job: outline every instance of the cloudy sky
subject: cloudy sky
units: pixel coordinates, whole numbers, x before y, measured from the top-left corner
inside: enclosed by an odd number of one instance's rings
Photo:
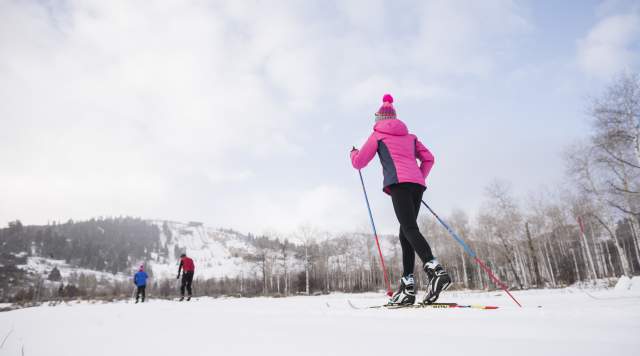
[[[481,205],[485,186],[495,178],[510,181],[517,195],[548,189],[563,179],[562,150],[571,142],[588,134],[586,99],[599,93],[617,73],[640,70],[640,4],[632,1],[192,1],[25,1],[0,0],[0,225],[16,218],[33,225],[50,221],[126,215],[183,221],[194,220],[247,232],[289,231],[304,223],[333,231],[366,229],[368,222],[357,172],[352,169],[348,157],[350,146],[361,145],[369,134],[383,93],[393,93],[398,114],[434,153],[436,160],[425,198],[444,215],[459,207],[473,215]],[[397,227],[390,200],[381,192],[381,168],[376,159],[363,171],[379,230],[394,233]]]

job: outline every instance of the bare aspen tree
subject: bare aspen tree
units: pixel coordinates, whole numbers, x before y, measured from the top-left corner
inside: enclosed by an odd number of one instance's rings
[[[547,273],[552,286],[557,286],[554,269],[552,263],[550,255],[552,255],[551,254],[547,246],[548,245],[548,241],[543,241],[544,258],[545,256],[546,258]]]
[[[305,293],[310,296],[310,271],[312,266],[311,262],[310,247],[314,240],[319,234],[317,230],[310,225],[301,225],[298,229],[296,236],[301,242],[303,246],[304,252],[304,259],[303,261],[305,273]]]
[[[594,279],[598,279],[598,274],[597,274],[595,265],[589,245],[585,231],[584,223],[582,217],[578,215],[577,219],[583,243],[584,243],[585,253],[587,255],[589,263],[590,270]]]
[[[257,270],[261,276],[262,292],[263,296],[268,294],[268,285],[267,280],[268,276],[267,257],[267,253],[266,249],[262,248],[258,248],[255,254],[245,256],[245,259],[253,264],[254,270]]]
[[[631,272],[630,264],[621,243],[615,233],[616,221],[620,219],[620,211],[614,207],[615,203],[612,199],[611,192],[610,170],[611,165],[607,163],[606,168],[598,164],[606,160],[605,159],[599,147],[583,143],[575,145],[571,148],[567,155],[567,159],[569,167],[569,173],[577,184],[581,192],[592,198],[592,208],[589,214],[607,233],[614,243],[621,262],[621,268],[626,276],[630,276]],[[594,157],[600,157],[600,159],[594,159]]]
[[[521,270],[519,271],[517,258],[517,253],[515,246],[520,234],[519,228],[521,225],[522,218],[518,207],[514,199],[511,195],[507,183],[499,181],[495,181],[486,188],[487,200],[483,209],[483,213],[479,217],[479,222],[483,223],[485,228],[500,244],[502,248],[503,256],[506,260],[508,268],[512,274],[518,288],[522,289],[524,286],[522,281]]]
[[[537,270],[536,280],[539,287],[543,287],[545,282],[548,282],[550,286],[556,287],[556,271],[553,267],[551,254],[552,250],[547,247],[551,244],[550,232],[554,229],[551,222],[549,211],[553,209],[549,207],[551,199],[546,192],[536,191],[530,193],[526,208],[527,209],[525,230],[532,259],[535,255],[534,263],[537,261],[537,268],[534,264],[534,276]],[[544,274],[546,281],[541,280]],[[536,250],[536,241],[538,247]]]
[[[455,209],[452,215],[450,220],[452,226],[462,238],[468,239],[470,236],[470,230],[469,221],[468,217],[464,211]],[[459,252],[461,263],[461,269],[462,271],[461,276],[463,281],[463,285],[465,288],[469,288],[469,278],[467,268],[466,258],[467,258],[463,248],[460,246],[454,246]]]
[[[284,294],[287,295],[289,294],[289,286],[288,265],[289,261],[288,263],[289,244],[288,239],[284,239],[281,249],[281,257],[282,261],[281,262],[283,270],[284,290]]]
[[[636,263],[640,264],[640,243],[635,232],[639,230],[640,212],[640,76],[627,74],[619,77],[610,85],[602,95],[592,101],[590,111],[593,134],[588,143],[592,162],[589,180],[591,190],[598,195],[602,205],[606,205],[616,210],[619,214],[628,216],[631,226],[631,237]],[[628,270],[632,269],[633,265],[624,267]],[[618,216],[616,220],[622,220]],[[629,254],[628,258],[633,257]]]
[[[538,263],[537,255],[533,245],[533,241],[531,235],[531,233],[529,227],[529,222],[525,222],[525,227],[528,245],[530,252],[532,258],[535,278],[535,283],[536,287],[540,288],[542,284],[541,281],[540,273]]]

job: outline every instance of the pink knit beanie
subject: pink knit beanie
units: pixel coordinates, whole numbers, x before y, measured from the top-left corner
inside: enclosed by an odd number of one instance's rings
[[[376,121],[380,120],[389,119],[397,119],[396,112],[393,106],[393,97],[389,94],[385,94],[383,97],[383,104],[375,115],[376,117]]]

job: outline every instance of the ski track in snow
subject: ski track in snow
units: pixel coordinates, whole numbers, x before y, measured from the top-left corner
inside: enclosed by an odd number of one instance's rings
[[[521,309],[500,292],[448,292],[439,301],[500,306],[499,310],[457,309],[370,309],[366,307],[385,303],[384,293],[336,294],[312,297],[266,298],[202,298],[189,302],[154,300],[144,304],[125,302],[107,304],[75,303],[51,307],[45,306],[0,313],[0,337],[10,334],[0,351],[0,355],[20,355],[23,349],[27,356],[170,355],[279,355],[392,355],[400,350],[418,355],[581,355],[637,355],[640,348],[640,293],[614,290],[589,290],[590,294],[602,299],[595,299],[575,288],[555,290],[536,290],[513,293],[526,307]],[[349,305],[349,301],[362,310],[355,310]]]

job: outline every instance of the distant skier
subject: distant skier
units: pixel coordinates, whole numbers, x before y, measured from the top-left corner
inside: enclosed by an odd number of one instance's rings
[[[383,191],[391,196],[395,213],[400,224],[399,236],[403,258],[403,273],[398,290],[390,299],[389,304],[413,304],[415,300],[415,285],[413,273],[416,252],[423,263],[423,268],[427,276],[427,292],[422,302],[430,304],[435,302],[439,296],[451,283],[450,277],[433,255],[430,247],[418,228],[417,219],[423,194],[426,188],[426,179],[434,163],[434,157],[415,135],[409,133],[405,124],[396,117],[392,95],[386,94],[383,98],[383,104],[375,115],[375,122],[372,133],[359,151],[354,146],[350,154],[353,167],[358,170],[363,168],[378,154],[383,170],[384,180]],[[419,167],[416,160],[421,162]]]
[[[185,292],[185,288],[188,293],[187,301],[191,300],[192,294],[192,283],[194,275],[195,266],[193,261],[191,258],[187,257],[185,253],[182,253],[178,273],[177,279],[180,279],[180,273],[182,269],[182,278],[180,292],[181,290],[181,296],[180,301],[184,301]]]
[[[141,295],[141,302],[144,303],[146,295],[146,284],[148,277],[147,273],[144,271],[144,267],[142,264],[134,275],[133,280],[137,288],[136,295],[136,303],[138,303]]]

